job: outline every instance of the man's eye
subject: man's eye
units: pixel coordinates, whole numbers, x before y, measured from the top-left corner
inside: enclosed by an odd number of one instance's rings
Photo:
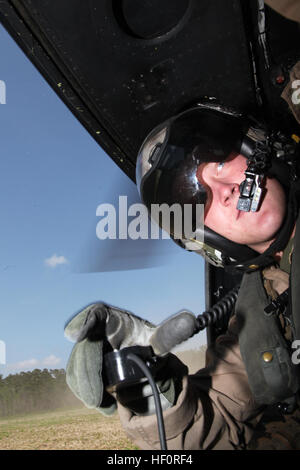
[[[217,167],[217,173],[221,172],[225,164],[225,162],[220,162]]]

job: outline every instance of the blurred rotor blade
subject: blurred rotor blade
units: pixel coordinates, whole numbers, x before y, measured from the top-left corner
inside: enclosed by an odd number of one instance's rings
[[[167,264],[169,256],[173,256],[177,246],[171,247],[172,242],[169,240],[129,240],[131,239],[123,240],[118,239],[116,240],[100,240],[92,246],[90,248],[89,252],[85,255],[85,259],[79,270],[81,272],[97,272],[120,271],[140,269],[144,269]]]
[[[120,175],[119,181],[111,185],[109,191],[105,196],[101,198],[103,204],[109,204],[115,209],[116,219],[116,239],[98,239],[96,233],[96,226],[99,219],[95,220],[95,229],[94,233],[84,247],[80,255],[77,271],[82,272],[101,272],[131,270],[148,268],[165,264],[169,262],[171,256],[175,255],[181,250],[171,239],[162,239],[162,232],[159,228],[159,239],[150,239],[151,228],[149,219],[149,238],[145,239],[132,239],[127,235],[127,239],[122,239],[118,238],[120,221],[119,219],[120,215],[127,223],[127,227],[134,218],[123,213],[133,204],[142,204],[139,196],[136,185],[122,175]],[[126,199],[120,205],[120,196]],[[116,187],[119,194],[116,195]]]

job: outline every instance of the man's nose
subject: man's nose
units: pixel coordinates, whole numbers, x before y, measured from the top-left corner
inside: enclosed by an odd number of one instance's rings
[[[220,203],[226,207],[232,204],[232,202],[235,202],[239,194],[239,185],[235,183],[229,183],[231,184],[225,183],[220,183],[218,189]]]

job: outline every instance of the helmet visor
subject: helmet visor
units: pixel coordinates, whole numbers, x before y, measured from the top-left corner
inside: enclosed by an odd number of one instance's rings
[[[196,206],[200,204],[205,205],[207,198],[206,188],[200,182],[197,177],[197,170],[202,163],[215,162],[223,162],[233,151],[239,151],[241,146],[243,131],[241,120],[229,114],[221,113],[211,109],[193,108],[164,123],[153,131],[144,142],[138,156],[137,165],[137,182],[142,200],[150,213],[152,204],[161,205],[166,203],[169,207],[178,203],[184,210],[184,205],[191,205],[193,210],[192,219],[192,230],[197,229]]]

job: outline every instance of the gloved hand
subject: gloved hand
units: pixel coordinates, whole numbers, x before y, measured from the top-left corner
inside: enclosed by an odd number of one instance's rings
[[[67,383],[75,395],[89,408],[96,408],[104,414],[108,415],[114,412],[116,406],[115,399],[105,391],[102,375],[103,367],[103,356],[106,351],[135,345],[144,346],[151,345],[156,354],[164,355],[173,347],[192,335],[195,328],[196,321],[195,316],[188,312],[182,312],[172,317],[157,327],[153,324],[127,311],[102,303],[97,303],[89,306],[70,320],[65,327],[65,336],[72,341],[77,341],[73,349],[67,365],[66,374]],[[136,414],[148,414],[154,412],[154,404],[150,385],[144,383],[129,387],[128,393],[123,389],[116,398],[124,405],[130,407]],[[165,368],[169,373],[161,376],[158,382],[163,401],[162,405],[163,409],[174,404],[178,390],[172,376],[181,376],[188,370],[174,355],[167,355]]]

